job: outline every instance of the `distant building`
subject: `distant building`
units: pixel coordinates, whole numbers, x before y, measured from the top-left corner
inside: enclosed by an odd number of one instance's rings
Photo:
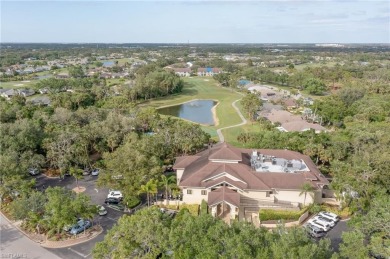
[[[215,76],[213,75],[218,74],[222,73],[222,70],[219,68],[215,68],[207,67],[205,68],[198,68],[197,73],[198,76]]]
[[[171,68],[169,69],[173,70],[176,75],[183,77],[188,77],[190,76],[192,71],[191,70],[190,68]]]

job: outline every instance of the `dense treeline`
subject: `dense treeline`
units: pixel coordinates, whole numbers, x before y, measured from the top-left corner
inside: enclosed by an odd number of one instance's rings
[[[149,208],[138,212],[131,216],[123,216],[115,226],[106,235],[104,241],[97,244],[93,251],[94,258],[128,258],[132,257],[141,258],[247,258],[330,258],[332,253],[329,247],[330,241],[324,239],[317,243],[313,243],[307,236],[303,229],[294,228],[287,230],[282,227],[270,232],[266,229],[258,228],[247,222],[234,222],[230,227],[221,220],[214,218],[208,214],[194,216],[184,209],[172,220],[168,215],[155,208]]]
[[[99,165],[102,169],[108,168],[102,174],[102,178],[111,176],[118,173],[128,176],[126,185],[133,184],[128,189],[128,196],[135,196],[130,191],[138,188],[161,171],[164,163],[171,163],[174,157],[181,154],[193,153],[203,148],[204,144],[208,142],[209,136],[201,130],[199,126],[182,121],[163,118],[153,109],[108,110],[94,107],[80,108],[74,111],[61,107],[41,107],[21,102],[9,102],[2,100],[0,104],[1,124],[2,122],[0,143],[2,150],[0,157],[2,164],[0,171],[1,180],[1,198],[7,197],[15,190],[19,192],[29,191],[34,184],[27,175],[28,168],[45,168],[58,170],[61,175],[75,168],[91,168],[96,161],[92,156],[105,158]],[[131,163],[143,156],[145,161],[134,165],[135,171],[130,171],[126,168],[116,170],[114,165],[124,149],[126,152],[117,165]],[[141,178],[136,181],[131,181],[132,174]],[[158,169],[150,172],[148,168],[153,165]],[[152,156],[156,163],[147,163]]]

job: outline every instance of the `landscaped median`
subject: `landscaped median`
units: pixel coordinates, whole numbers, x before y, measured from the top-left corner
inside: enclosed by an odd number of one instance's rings
[[[90,229],[86,230],[86,234],[82,233],[68,238],[69,239],[54,241],[56,240],[49,240],[49,239],[42,243],[41,242],[41,246],[48,248],[60,248],[67,247],[86,242],[94,238],[103,232],[103,228],[99,225],[95,225]]]

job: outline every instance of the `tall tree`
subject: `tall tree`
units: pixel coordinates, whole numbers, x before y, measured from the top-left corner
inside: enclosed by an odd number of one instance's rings
[[[245,112],[247,113],[249,119],[252,121],[255,119],[255,114],[260,108],[262,104],[262,103],[259,97],[255,94],[251,93],[247,93],[241,100],[241,103]]]
[[[313,192],[315,190],[313,186],[309,183],[304,183],[301,187],[301,191],[299,195],[299,196],[304,195],[304,202],[303,206],[305,206],[305,205],[307,194]]]

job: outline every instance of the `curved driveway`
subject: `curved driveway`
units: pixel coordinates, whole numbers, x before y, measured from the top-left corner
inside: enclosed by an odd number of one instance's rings
[[[242,121],[241,123],[234,125],[221,128],[217,130],[217,132],[220,142],[224,142],[224,137],[222,133],[222,130],[235,127],[241,126],[246,124],[247,122],[247,121],[239,109],[236,105],[237,102],[241,100],[240,98],[232,103],[233,108],[236,110]]]

